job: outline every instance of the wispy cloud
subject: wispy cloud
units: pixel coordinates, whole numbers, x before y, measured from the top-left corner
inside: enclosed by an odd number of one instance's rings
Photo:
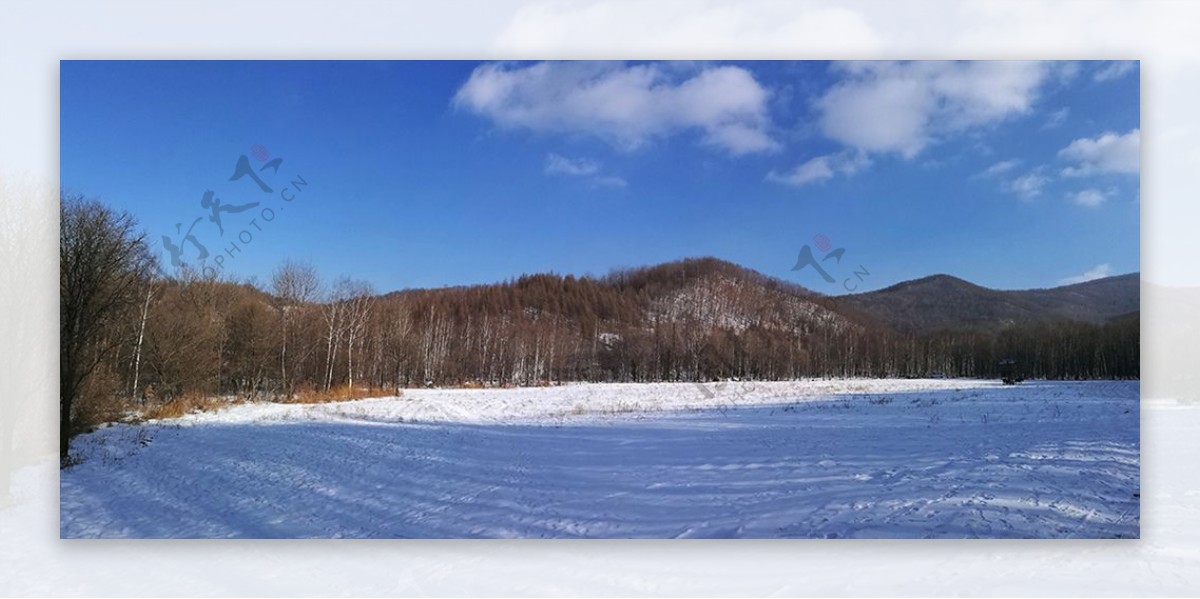
[[[1108,201],[1114,194],[1114,190],[1101,190],[1093,188],[1088,188],[1070,195],[1070,199],[1076,204],[1087,207],[1097,207]]]
[[[1112,61],[1106,63],[1098,70],[1094,73],[1093,78],[1096,82],[1101,82],[1116,79],[1124,76],[1134,71],[1138,65],[1137,61]]]
[[[1060,157],[1077,162],[1065,168],[1061,173],[1065,176],[1081,176],[1100,173],[1140,174],[1140,129],[1134,129],[1124,134],[1106,132],[1095,138],[1084,138],[1076,139],[1058,153]]]
[[[1007,189],[1019,197],[1024,200],[1031,200],[1041,195],[1045,185],[1051,180],[1037,171],[1033,171],[1008,182]]]
[[[576,176],[587,176],[597,174],[600,170],[600,164],[593,160],[583,158],[577,159],[570,159],[557,154],[552,153],[546,156],[544,170],[545,174],[558,174]]]
[[[734,66],[686,66],[658,63],[635,65],[604,62],[544,62],[526,66],[495,62],[477,67],[454,97],[453,105],[488,118],[500,128],[596,137],[622,150],[633,150],[659,138],[693,130],[701,132],[705,143],[735,155],[777,150],[781,145],[772,138],[768,102],[770,94],[747,69]]]
[[[979,177],[994,177],[1011,171],[1020,165],[1020,160],[1012,159],[994,163],[987,168],[976,175]]]
[[[1042,126],[1042,129],[1052,129],[1061,126],[1068,118],[1070,114],[1070,107],[1063,107],[1048,114],[1045,121]]]
[[[600,176],[592,179],[592,182],[596,185],[601,187],[616,188],[625,188],[627,185],[627,181],[623,178],[615,176]]]
[[[1104,263],[1094,267],[1081,274],[1064,278],[1059,281],[1059,285],[1068,285],[1086,282],[1111,276],[1113,275],[1113,269],[1110,264]]]
[[[864,152],[856,151],[847,151],[842,153],[819,156],[809,160],[784,173],[779,173],[773,170],[768,173],[767,180],[791,186],[798,187],[831,179],[837,175],[851,176],[869,167],[871,162]]]
[[[569,158],[552,152],[545,157],[543,172],[548,175],[573,177],[585,179],[594,186],[610,188],[623,188],[627,186],[627,181],[620,177],[612,175],[602,174],[602,164],[597,161],[586,158]]]

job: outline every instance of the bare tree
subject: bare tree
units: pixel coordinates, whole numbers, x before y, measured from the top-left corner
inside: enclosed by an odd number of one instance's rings
[[[296,317],[296,313],[319,299],[321,283],[315,267],[309,263],[289,260],[276,269],[272,277],[272,290],[277,300],[281,316],[280,321],[281,333],[280,356],[280,379],[283,392],[290,395],[291,387],[288,377],[288,349],[289,333]]]
[[[72,407],[88,376],[121,340],[113,332],[121,329],[118,319],[126,310],[137,305],[139,288],[150,278],[154,264],[145,241],[145,234],[137,230],[136,222],[128,213],[114,211],[94,200],[63,194],[60,198],[60,457],[66,461],[72,432]]]
[[[452,335],[450,319],[442,316],[439,312],[438,304],[431,304],[425,314],[426,318],[422,324],[421,343],[421,351],[424,380],[428,384],[440,378],[444,362],[447,358],[450,341]]]
[[[340,346],[345,327],[345,303],[335,298],[331,297],[323,307],[322,314],[325,323],[326,363],[323,378],[326,391],[332,387],[334,369],[337,351]]]
[[[139,384],[142,350],[145,337],[145,332],[152,298],[155,290],[153,280],[146,287],[146,291],[145,300],[141,309],[140,322],[138,329],[138,333],[134,355],[133,374],[133,381],[131,387],[131,398],[135,400],[139,398]]]
[[[342,302],[344,318],[343,322],[347,344],[347,360],[348,386],[353,388],[354,382],[354,352],[365,334],[372,305],[374,291],[369,283],[343,278],[338,281],[335,291],[336,301]]]

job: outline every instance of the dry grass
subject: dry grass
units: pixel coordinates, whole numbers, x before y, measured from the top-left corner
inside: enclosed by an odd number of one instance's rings
[[[118,422],[137,422],[181,417],[191,413],[213,411],[226,406],[251,401],[247,399],[220,398],[192,392],[164,401],[151,397],[143,404],[112,392],[107,386],[102,390],[93,385],[89,392],[77,399],[74,408],[74,427],[77,433],[88,432],[103,424]],[[310,404],[354,400],[371,397],[394,396],[398,394],[396,389],[364,386],[353,387],[341,386],[326,391],[309,387],[301,388],[290,398],[279,398],[274,401],[281,403]]]
[[[74,408],[74,427],[77,432],[86,432],[106,423],[121,422],[137,422],[160,419],[175,418],[194,412],[215,410],[232,402],[231,401],[193,393],[184,395],[168,401],[151,401],[144,405],[122,395],[89,393],[77,399]]]
[[[100,369],[87,380],[73,404],[73,425],[76,432],[89,430],[101,424],[127,419],[132,413],[136,412],[137,407],[127,395],[121,393],[120,385],[117,378],[106,370]]]
[[[128,419],[130,415],[136,412],[136,406],[126,398],[97,396],[89,394],[76,399],[73,408],[74,415],[72,425],[76,432],[88,431],[102,424]]]
[[[351,387],[347,385],[343,385],[326,390],[318,389],[308,386],[299,388],[290,398],[282,398],[277,401],[281,403],[290,403],[309,404],[345,401],[374,397],[395,396],[402,393],[395,389],[369,386],[359,386]]]
[[[168,402],[149,405],[141,410],[142,418],[146,420],[177,418],[190,413],[208,411],[212,411],[231,403],[230,401],[194,393],[186,393]]]

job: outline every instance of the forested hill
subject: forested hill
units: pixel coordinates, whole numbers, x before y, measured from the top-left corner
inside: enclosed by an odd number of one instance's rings
[[[313,393],[341,397],[418,385],[544,385],[572,381],[706,381],[729,378],[775,380],[808,377],[921,377],[935,375],[993,378],[1002,375],[1060,378],[1140,378],[1140,298],[1137,273],[1046,290],[997,291],[941,274],[858,295],[833,298],[716,258],[698,258],[586,277],[534,274],[501,283],[377,294],[368,283],[338,276],[324,277],[309,263],[284,262],[264,286],[230,282],[185,269],[170,276],[161,272],[129,216],[113,213],[97,202],[65,196],[60,213],[60,339],[62,440],[69,439],[77,424],[104,420],[72,415],[120,408],[114,397],[172,406],[177,398],[227,396],[291,399]]]
[[[1078,323],[1102,325],[1115,318],[1139,312],[1139,272],[1046,289],[994,290],[943,273],[903,282],[872,292],[830,297],[729,262],[710,257],[690,259],[641,268],[620,270],[599,278],[549,274],[526,275],[505,283],[429,290],[411,290],[389,293],[383,298],[437,299],[480,314],[525,310],[552,313],[572,320],[638,324],[648,321],[684,321],[722,328],[810,329],[824,325],[889,330],[902,333],[931,333],[939,331],[992,332],[1035,324]]]
[[[587,328],[642,327],[660,323],[688,323],[704,327],[743,331],[750,328],[810,332],[820,329],[875,326],[876,321],[853,307],[842,306],[810,290],[719,259],[697,258],[639,268],[615,270],[602,278],[549,274],[525,275],[504,283],[435,289],[398,291],[385,295],[383,299],[420,303],[435,300],[443,307],[457,313],[483,315],[519,314],[530,317],[562,318]]]
[[[1071,322],[1102,324],[1113,318],[1139,311],[1139,273],[1132,273],[1054,288],[1010,291],[988,289],[948,275],[937,275],[902,283],[880,290],[845,297],[847,303],[869,313],[884,324],[905,332],[930,332],[938,330],[973,330],[998,331],[1017,326],[1040,323]]]
[[[395,292],[381,298],[402,308],[416,324],[449,321],[465,342],[505,344],[499,351],[534,351],[532,372],[490,363],[491,349],[452,359],[422,375],[428,378],[561,378],[569,380],[696,380],[727,376],[774,378],[811,375],[923,376],[932,372],[991,377],[1002,359],[1016,359],[1031,376],[1070,377],[1137,377],[1138,279],[1137,273],[1050,289],[1014,291],[991,290],[944,274],[898,284],[880,291],[833,298],[719,259],[697,258],[640,268],[620,270],[599,278],[547,274],[527,275],[505,283],[456,288]],[[544,364],[542,351],[549,351],[557,367]]]
[[[1139,376],[1139,324],[1136,274],[1046,290],[1013,292],[990,290],[947,276],[931,277],[856,296],[832,298],[715,258],[700,258],[614,272],[600,278],[536,274],[496,284],[375,294],[367,284],[343,278],[323,282],[311,265],[284,264],[265,288],[200,279],[149,279],[133,288],[137,295],[114,320],[108,337],[114,348],[89,380],[96,392],[169,398],[188,393],[275,396],[301,389],[371,386],[390,388],[427,384],[531,385],[573,381],[705,381],[717,378],[781,379],[833,376],[999,376],[1002,361],[1015,360],[1024,376],[1055,378],[1122,378]]]

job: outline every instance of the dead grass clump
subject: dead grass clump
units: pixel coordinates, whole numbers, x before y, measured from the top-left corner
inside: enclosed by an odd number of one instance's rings
[[[105,423],[119,421],[128,417],[136,408],[128,396],[121,394],[118,379],[107,370],[100,370],[87,380],[73,404],[73,416],[72,423],[76,432],[83,432]]]
[[[73,407],[74,417],[72,423],[76,433],[89,431],[102,424],[124,420],[136,412],[136,408],[127,398],[114,396],[106,397],[91,394],[81,396],[76,399]]]
[[[310,386],[301,387],[290,397],[280,399],[280,403],[293,403],[308,404],[347,401],[373,397],[402,396],[402,391],[392,388],[368,386],[355,386],[344,385],[326,389],[316,389]]]
[[[641,407],[639,404],[620,401],[615,406],[609,407],[606,411],[613,414],[620,414],[641,411]]]
[[[151,404],[140,411],[143,419],[150,420],[176,418],[195,412],[214,411],[228,403],[215,397],[192,392],[188,392],[164,402]]]

